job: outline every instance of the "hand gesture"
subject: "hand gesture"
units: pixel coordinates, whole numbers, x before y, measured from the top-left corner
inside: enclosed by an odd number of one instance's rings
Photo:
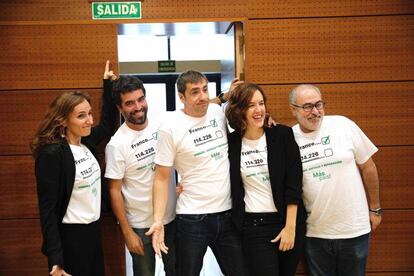
[[[105,69],[104,73],[103,78],[104,79],[116,80],[117,78],[118,77],[114,74],[113,70],[110,70],[110,62],[108,59],[106,62]]]
[[[290,250],[294,247],[295,235],[295,227],[287,227],[285,226],[278,235],[275,239],[271,240],[272,243],[275,243],[279,241],[280,239],[279,250],[281,251],[285,251]]]
[[[165,245],[164,240],[164,227],[162,222],[160,221],[155,221],[151,226],[149,230],[144,234],[148,236],[152,234],[152,245],[155,252],[159,257],[162,257],[161,252],[163,252],[168,255],[168,247]]]

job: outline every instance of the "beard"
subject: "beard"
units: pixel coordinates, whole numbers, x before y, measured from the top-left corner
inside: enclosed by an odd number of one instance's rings
[[[321,125],[323,117],[323,116],[319,114],[320,115],[313,115],[308,117],[307,120],[316,120],[314,119],[318,120],[317,123],[312,123],[311,121],[310,126],[311,130],[313,130],[314,131],[319,129]]]
[[[142,125],[146,123],[147,119],[147,108],[143,108],[140,110],[129,113],[126,119],[128,122],[134,125]],[[143,115],[139,117],[138,117],[134,115],[140,112],[143,112]]]

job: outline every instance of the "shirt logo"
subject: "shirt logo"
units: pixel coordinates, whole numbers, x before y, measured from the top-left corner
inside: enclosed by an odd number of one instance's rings
[[[328,136],[324,137],[322,137],[321,140],[322,145],[326,145],[330,143],[330,137]]]

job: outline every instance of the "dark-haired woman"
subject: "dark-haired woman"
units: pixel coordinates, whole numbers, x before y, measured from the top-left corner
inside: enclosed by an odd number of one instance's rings
[[[270,128],[265,127],[266,105],[266,98],[264,92],[259,86],[249,83],[240,84],[231,94],[226,109],[226,114],[229,124],[235,131],[228,136],[233,210],[233,218],[237,228],[242,233],[242,245],[250,275],[258,276],[277,275],[286,276],[295,275],[296,268],[303,248],[305,229],[305,211],[302,200],[302,168],[299,150],[294,138],[291,128],[280,124]]]
[[[89,96],[81,92],[69,92],[61,94],[50,105],[38,128],[31,146],[35,162],[35,169],[41,225],[43,237],[42,253],[48,257],[50,275],[80,275],[95,276],[104,275],[104,269],[100,223],[101,199],[101,176],[99,164],[96,157],[96,145],[111,135],[115,125],[116,117],[116,107],[111,102],[111,84],[109,79],[113,77],[113,72],[109,70],[109,61],[107,61],[104,74],[104,91],[101,115],[101,122],[96,126],[92,128],[93,120]]]

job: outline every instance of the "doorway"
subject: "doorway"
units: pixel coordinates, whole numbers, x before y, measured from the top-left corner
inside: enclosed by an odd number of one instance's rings
[[[157,116],[158,113],[180,109],[183,105],[178,98],[175,82],[179,74],[189,69],[197,70],[204,73],[209,81],[208,88],[211,99],[223,91],[228,91],[231,81],[236,76],[240,79],[244,79],[244,60],[243,27],[241,22],[197,22],[195,23],[161,23],[121,24],[118,28],[118,51],[119,73],[137,76],[143,81],[147,91],[146,96],[148,104],[148,117]],[[199,275],[222,275],[216,260],[209,248],[204,258],[203,268]],[[126,249],[126,267],[127,275],[133,275],[130,254]],[[156,275],[164,275],[162,261],[157,258]],[[161,67],[162,63],[171,65],[167,67]]]

